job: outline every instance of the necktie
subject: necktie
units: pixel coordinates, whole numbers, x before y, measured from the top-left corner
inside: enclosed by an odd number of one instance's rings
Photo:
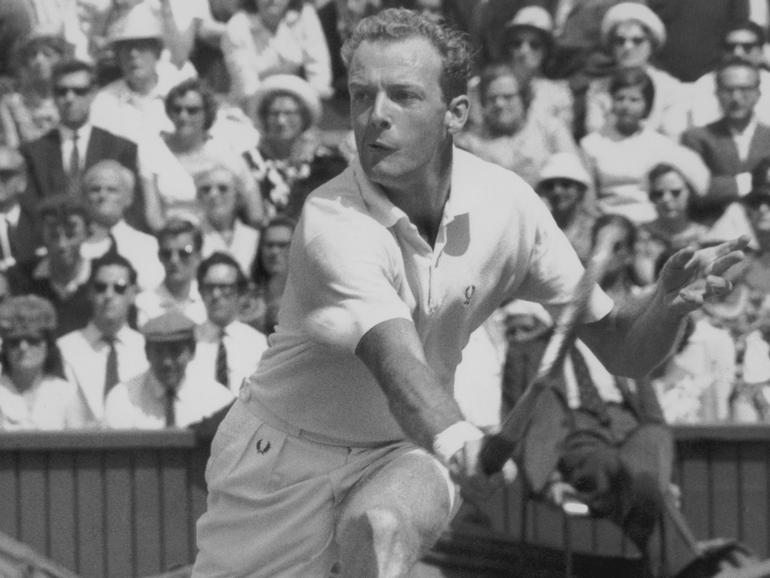
[[[175,403],[176,396],[176,392],[170,388],[165,391],[165,426],[169,428],[176,426]]]
[[[569,353],[571,359],[580,397],[580,407],[585,411],[594,415],[603,423],[608,423],[609,419],[604,402],[601,398],[594,384],[584,357],[574,345]]]
[[[115,337],[103,337],[109,348],[106,361],[104,388],[104,395],[106,397],[110,390],[119,382],[117,353],[115,345]]]
[[[221,331],[217,351],[215,370],[215,380],[229,388],[228,364],[227,357],[227,353],[224,342],[224,331]]]
[[[72,149],[70,152],[68,171],[68,181],[69,193],[75,195],[79,194],[80,176],[80,157],[78,145],[78,136],[77,131],[74,131],[72,139]]]

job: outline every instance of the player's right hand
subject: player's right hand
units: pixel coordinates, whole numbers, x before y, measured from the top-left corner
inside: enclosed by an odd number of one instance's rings
[[[467,441],[461,449],[455,453],[449,461],[448,467],[453,478],[460,486],[464,497],[472,502],[479,502],[487,499],[504,486],[513,482],[516,478],[518,471],[514,461],[508,460],[504,465],[502,470],[491,475],[485,475],[480,457],[481,452],[484,442],[484,438]]]

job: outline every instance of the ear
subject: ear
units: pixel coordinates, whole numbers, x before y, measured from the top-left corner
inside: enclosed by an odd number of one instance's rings
[[[455,97],[449,102],[445,116],[444,122],[447,129],[451,134],[457,134],[462,130],[467,121],[469,112],[470,102],[468,96],[463,94]]]

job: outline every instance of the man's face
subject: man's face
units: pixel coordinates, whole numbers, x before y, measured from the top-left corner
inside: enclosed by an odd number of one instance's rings
[[[159,257],[164,268],[167,280],[178,283],[189,282],[195,278],[197,268],[200,262],[200,254],[195,247],[192,233],[182,233],[175,236],[167,236],[162,238],[159,249]]]
[[[89,173],[83,185],[86,200],[93,219],[106,226],[112,226],[121,220],[125,211],[131,203],[131,191],[126,190],[120,176],[116,171],[106,169]]]
[[[442,168],[445,161],[445,147],[451,140],[449,121],[457,106],[458,99],[448,106],[444,98],[440,84],[442,65],[439,53],[426,39],[410,38],[402,41],[386,42],[363,42],[356,50],[350,63],[349,86],[351,98],[351,119],[361,165],[369,179],[387,189],[398,191],[421,186]],[[461,113],[462,119],[456,127],[458,131],[465,119]]]
[[[757,233],[766,236],[770,234],[770,196],[758,199],[751,204],[746,206],[746,211],[748,218],[753,230]]]
[[[541,71],[546,52],[546,47],[544,43],[543,38],[537,31],[529,28],[518,28],[513,34],[508,51],[508,53],[511,65],[518,71],[531,74],[537,74]]]
[[[95,93],[92,76],[86,71],[78,71],[58,77],[53,88],[54,99],[62,124],[67,127],[76,129],[87,122],[91,106]]]
[[[287,95],[281,95],[274,98],[265,111],[265,136],[270,139],[291,142],[297,139],[303,132],[303,126],[304,122],[301,110],[301,105],[295,97]]]
[[[263,233],[260,258],[264,269],[271,276],[283,274],[287,271],[288,265],[288,255],[292,232],[291,228],[284,226],[273,226],[267,228]]]
[[[234,176],[229,171],[216,169],[209,172],[199,179],[196,187],[198,199],[208,219],[213,222],[231,221],[234,216],[237,202],[237,197]]]
[[[130,307],[134,300],[136,293],[136,287],[131,284],[129,272],[125,267],[118,265],[107,265],[99,268],[92,281],[90,289],[90,297],[93,309],[93,316],[95,320],[125,323]]]
[[[42,218],[42,239],[50,259],[71,268],[75,266],[80,260],[80,249],[87,236],[87,227],[84,219],[81,215],[73,214],[62,219],[48,215]]]
[[[225,327],[235,319],[239,310],[239,297],[237,283],[238,276],[235,268],[226,264],[217,264],[209,267],[200,286],[200,291],[210,320],[215,324],[221,327]]]
[[[676,172],[669,172],[661,175],[652,182],[649,194],[650,199],[654,205],[656,212],[662,219],[673,220],[682,218],[686,218],[689,195],[689,191],[686,181]]]
[[[120,67],[124,78],[130,86],[135,82],[141,82],[153,77],[156,72],[156,67],[159,56],[159,48],[157,42],[152,39],[130,39],[122,41],[116,43],[115,49]]]
[[[624,69],[640,67],[647,65],[652,55],[652,44],[648,35],[644,27],[639,23],[635,21],[626,21],[618,24],[615,29],[612,36],[612,55],[618,67]]]
[[[732,121],[741,122],[750,119],[760,95],[759,86],[759,77],[757,72],[746,66],[730,66],[721,71],[717,77],[717,95],[725,118]]]
[[[505,75],[497,78],[490,82],[483,97],[484,103],[484,118],[491,130],[498,134],[514,134],[523,123],[525,115],[524,105],[519,90],[519,84],[514,77]]]
[[[188,91],[174,100],[169,107],[170,117],[175,127],[176,133],[183,137],[205,136],[205,119],[203,98],[199,92],[193,91]]]
[[[575,209],[579,202],[582,200],[585,188],[581,183],[567,178],[554,178],[546,181],[539,186],[538,190],[543,197],[548,203],[553,214],[566,214]]]
[[[193,356],[193,349],[188,341],[180,341],[178,342],[147,342],[145,349],[146,355],[152,372],[155,377],[166,390],[176,390],[184,379],[186,368]]]
[[[27,185],[27,180],[26,171],[23,160],[19,154],[11,150],[0,148],[0,207],[4,208],[15,203],[24,192]]]
[[[762,47],[756,35],[750,30],[736,30],[727,34],[724,43],[724,49],[725,55],[735,55],[749,60],[756,66],[761,66],[763,57]]]

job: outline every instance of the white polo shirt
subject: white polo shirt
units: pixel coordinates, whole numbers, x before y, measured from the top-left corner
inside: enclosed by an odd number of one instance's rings
[[[288,279],[280,310],[278,329],[241,399],[258,404],[280,418],[308,432],[353,444],[400,440],[405,436],[390,412],[386,398],[372,374],[354,352],[362,336],[379,323],[396,318],[412,320],[423,343],[426,359],[448,391],[452,391],[454,372],[471,332],[503,301],[516,297],[541,302],[554,313],[569,301],[583,269],[572,247],[534,191],[516,174],[454,148],[451,190],[433,249],[423,239],[405,214],[391,203],[379,187],[370,183],[357,162],[308,197],[291,245]],[[613,302],[597,288],[590,305],[590,320],[597,320],[610,312]]]

